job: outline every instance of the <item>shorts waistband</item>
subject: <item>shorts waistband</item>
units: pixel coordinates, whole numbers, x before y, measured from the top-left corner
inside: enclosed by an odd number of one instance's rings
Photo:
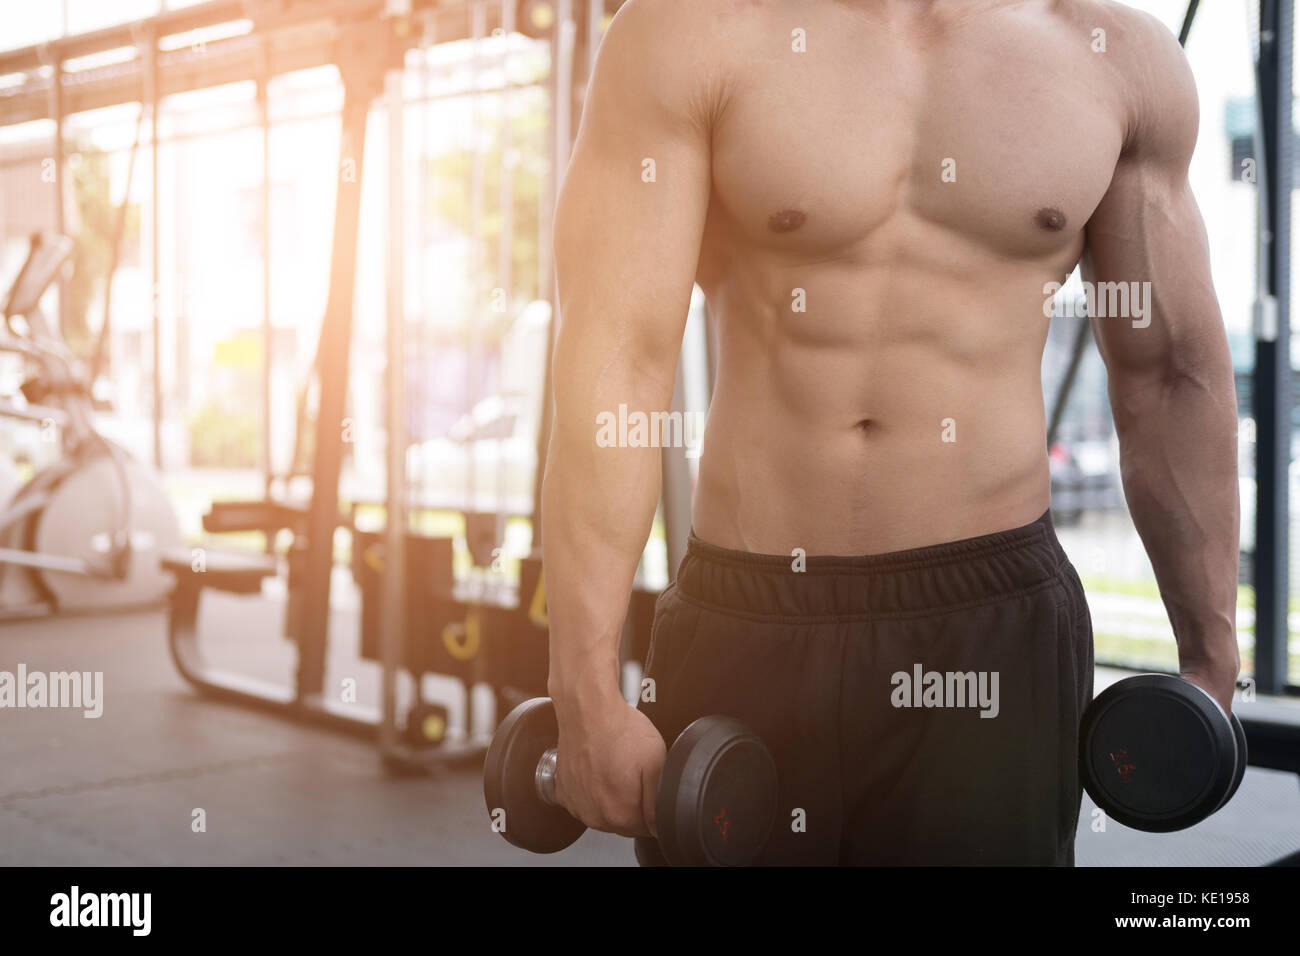
[[[1035,521],[1021,527],[956,541],[880,554],[860,556],[792,556],[761,554],[729,549],[704,542],[692,532],[674,584],[683,597],[732,611],[770,618],[836,618],[907,614],[978,604],[1046,586],[1057,577],[1068,560],[1058,540],[1048,511]]]

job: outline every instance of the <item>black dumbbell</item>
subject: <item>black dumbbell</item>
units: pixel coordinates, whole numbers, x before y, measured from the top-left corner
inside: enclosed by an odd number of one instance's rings
[[[656,815],[659,843],[667,862],[675,866],[734,866],[752,864],[764,847],[775,816],[777,789],[776,766],[762,741],[738,719],[709,715],[690,724],[669,749],[657,789]],[[484,794],[488,810],[503,836],[515,846],[537,853],[557,852],[575,842],[587,828],[556,802],[555,792],[558,727],[552,700],[534,697],[513,709],[495,732],[485,761]]]
[[[1204,689],[1177,676],[1149,674],[1124,679],[1104,690],[1085,711],[1080,728],[1079,760],[1082,781],[1091,798],[1107,815],[1128,827],[1153,832],[1169,832],[1196,825],[1228,802],[1238,789],[1248,764],[1245,731],[1235,714],[1230,717]]]

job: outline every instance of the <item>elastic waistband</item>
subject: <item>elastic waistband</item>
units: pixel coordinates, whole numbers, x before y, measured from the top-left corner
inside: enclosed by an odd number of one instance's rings
[[[1049,511],[1029,525],[977,537],[877,555],[855,556],[792,556],[760,554],[733,550],[706,543],[692,532],[674,584],[683,597],[740,613],[772,618],[844,618],[913,613],[977,604],[1042,587],[1056,579],[1067,559],[1054,531]]]

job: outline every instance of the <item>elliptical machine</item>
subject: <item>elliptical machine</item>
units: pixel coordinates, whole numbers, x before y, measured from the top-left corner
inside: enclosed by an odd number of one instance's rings
[[[61,612],[96,612],[146,606],[165,599],[174,582],[160,567],[160,553],[183,545],[178,520],[157,474],[95,428],[92,414],[102,406],[93,399],[92,384],[66,346],[59,329],[42,315],[38,302],[71,254],[72,240],[47,231],[33,236],[27,259],[12,286],[3,306],[4,328],[0,330],[0,351],[21,355],[29,372],[20,389],[23,400],[0,398],[0,415],[35,423],[43,429],[57,428],[62,456],[38,472],[0,505],[0,619],[23,618]]]

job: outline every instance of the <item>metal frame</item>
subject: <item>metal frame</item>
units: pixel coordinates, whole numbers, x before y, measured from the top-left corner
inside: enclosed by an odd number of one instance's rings
[[[553,161],[549,177],[542,192],[539,216],[539,297],[545,296],[551,303],[551,323],[544,356],[543,399],[537,443],[532,531],[532,552],[539,557],[541,553],[542,531],[542,489],[554,413],[552,367],[555,340],[561,318],[557,284],[549,240],[561,177],[567,166],[572,145],[571,129],[573,52],[576,29],[573,13],[573,0],[558,0],[557,21],[551,37],[552,69],[550,75],[551,109],[550,124],[553,152]]]
[[[272,316],[272,221],[270,86],[271,77],[267,44],[265,40],[259,46],[259,69],[257,79],[257,97],[262,145],[262,180],[260,194],[263,251],[262,330],[263,343],[262,396],[262,442],[261,453],[265,495],[270,495],[274,469],[271,438],[272,368],[274,356],[274,330]],[[266,544],[268,552],[273,548],[273,543],[268,536]]]
[[[327,302],[320,333],[315,368],[319,395],[314,437],[312,494],[303,527],[308,544],[297,557],[303,569],[297,594],[291,594],[288,615],[297,652],[295,680],[292,689],[207,667],[201,652],[197,622],[204,575],[178,575],[169,624],[169,644],[175,665],[189,682],[211,696],[385,742],[391,737],[388,673],[384,673],[384,698],[381,710],[339,702],[324,689],[325,661],[328,640],[334,533],[340,522],[338,489],[343,449],[342,427],[347,389],[327,385],[348,381],[357,252],[367,125],[371,104],[382,90],[385,70],[393,63],[392,24],[377,20],[345,30],[336,54],[344,89],[337,186]],[[209,558],[212,570],[231,572],[240,585],[215,589],[244,593],[260,593],[260,579],[275,572],[272,556],[213,556]],[[343,174],[344,160],[351,160],[350,175]],[[295,549],[302,543],[295,534]]]
[[[210,576],[180,576],[169,629],[170,651],[179,670],[191,684],[213,696],[377,741],[385,764],[402,767],[481,757],[486,741],[449,742],[434,751],[414,751],[401,740],[397,723],[397,695],[404,632],[405,498],[404,294],[402,290],[404,226],[403,80],[406,37],[392,18],[342,25],[335,59],[345,88],[328,296],[314,368],[318,397],[314,428],[311,502],[301,522],[295,522],[295,551],[289,563],[299,569],[290,600],[288,631],[297,648],[297,667],[292,689],[209,668],[202,658],[197,622],[203,582],[232,593],[260,593],[260,580],[276,570],[273,557],[209,555]],[[334,532],[340,524],[339,485],[344,445],[342,426],[349,375],[358,237],[365,166],[366,128],[373,101],[386,92],[389,144],[389,172],[386,301],[388,370],[385,415],[388,431],[385,549],[387,556],[380,624],[381,707],[375,708],[343,703],[325,688],[325,658],[328,644]],[[270,225],[264,185],[264,230]]]
[[[160,253],[159,116],[162,94],[159,80],[157,34],[151,30],[142,31],[148,45],[145,60],[145,97],[142,106],[147,102],[150,116],[150,159],[151,165],[150,188],[150,203],[151,295],[150,300],[153,376],[152,388],[153,402],[153,452],[155,468],[162,469],[162,443],[163,391],[161,357],[161,320],[158,291],[160,283]]]
[[[344,87],[340,160],[351,159],[353,176],[340,176],[337,187],[328,297],[314,369],[318,394],[312,467],[313,490],[310,506],[300,520],[292,519],[298,548],[289,561],[297,570],[288,617],[298,661],[292,689],[209,668],[202,657],[197,621],[204,580],[216,591],[259,594],[261,579],[275,572],[275,558],[209,555],[210,576],[180,577],[168,637],[175,665],[189,682],[209,695],[376,740],[386,765],[408,769],[481,755],[487,741],[475,738],[429,750],[415,749],[403,740],[396,721],[405,623],[405,533],[407,524],[404,366],[405,326],[403,279],[404,209],[404,57],[410,37],[387,19],[341,26],[335,57]],[[386,293],[387,359],[385,422],[388,436],[386,505],[388,518],[383,537],[386,557],[380,625],[381,707],[343,704],[325,688],[325,655],[328,641],[334,533],[340,522],[338,491],[343,445],[340,425],[346,412],[346,388],[327,386],[348,381],[361,190],[364,173],[366,125],[373,100],[385,92],[389,172]],[[552,132],[555,163],[567,163],[576,56],[572,16],[556,30]],[[269,160],[267,83],[274,70],[269,55],[260,64],[258,96],[263,130],[263,230],[269,255]],[[488,0],[473,0],[470,36],[481,39],[488,33]],[[262,322],[270,359],[269,264]],[[497,265],[509,273],[510,242],[503,234]],[[502,0],[496,5],[507,25],[513,18],[515,0]],[[550,179],[552,204],[561,169],[555,168]],[[410,9],[393,0],[394,16],[406,16]],[[482,169],[475,173],[475,193],[482,192]],[[511,199],[507,181],[502,183],[503,202]],[[263,447],[269,473],[269,447]],[[156,93],[156,76],[147,92]]]
[[[353,24],[383,20],[386,0],[211,0],[137,21],[0,53],[0,76],[29,73],[26,83],[0,91],[0,126],[52,117],[53,77],[38,74],[43,66],[117,49],[139,46],[141,36],[164,38],[244,20],[254,23],[250,34],[207,41],[201,53],[186,47],[157,53],[158,87],[162,96],[256,78],[264,67],[272,76],[333,63],[336,47]],[[142,100],[147,63],[140,57],[125,62],[62,75],[63,115]],[[410,0],[411,16],[419,15],[433,24],[440,42],[467,38],[469,0]],[[486,24],[488,32],[502,25],[498,4],[493,5]],[[406,49],[419,44],[418,29],[396,41]]]
[[[387,570],[382,582],[383,604],[380,611],[381,719],[379,743],[382,756],[406,762],[410,757],[397,729],[397,691],[405,626],[406,546],[405,454],[406,450],[405,389],[404,235],[405,221],[404,126],[403,69],[388,69],[384,78],[388,131],[388,225],[386,258],[386,472],[387,486],[386,523],[383,537]]]
[[[1289,523],[1289,469],[1293,406],[1290,359],[1291,283],[1290,275],[1293,179],[1293,46],[1294,12],[1292,0],[1260,0],[1258,83],[1263,161],[1259,183],[1267,189],[1262,205],[1260,256],[1267,286],[1256,309],[1254,407],[1257,431],[1256,454],[1256,549],[1254,571],[1256,622],[1255,675],[1261,693],[1300,692],[1288,679]]]

